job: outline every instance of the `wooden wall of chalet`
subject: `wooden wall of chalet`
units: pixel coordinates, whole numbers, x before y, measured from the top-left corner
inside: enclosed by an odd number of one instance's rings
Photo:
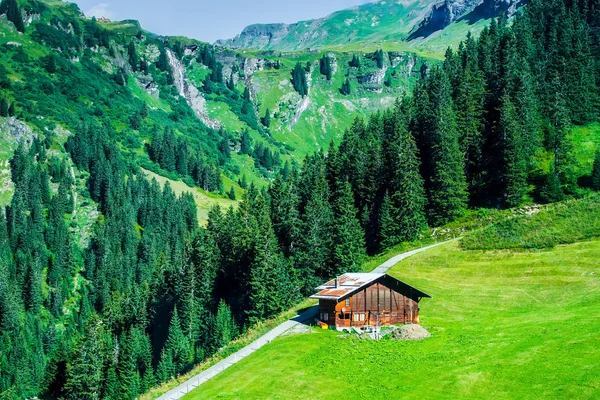
[[[352,296],[338,303],[334,301],[320,300],[320,317],[322,321],[330,325],[335,325],[339,328],[415,323],[419,323],[419,311],[418,300],[406,296],[389,288],[380,282],[378,282],[356,293]]]

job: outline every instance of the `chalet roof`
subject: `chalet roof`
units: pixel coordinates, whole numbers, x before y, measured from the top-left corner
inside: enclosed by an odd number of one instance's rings
[[[338,301],[353,294],[363,288],[368,286],[372,283],[385,277],[386,280],[391,280],[396,288],[407,289],[412,291],[417,297],[430,297],[429,295],[389,275],[381,273],[347,273],[316,288],[319,292],[310,298],[326,300],[334,300]]]

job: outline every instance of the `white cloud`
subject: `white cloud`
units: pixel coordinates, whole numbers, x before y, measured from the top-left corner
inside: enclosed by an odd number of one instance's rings
[[[85,12],[86,16],[90,17],[94,17],[98,18],[102,17],[110,19],[112,19],[113,15],[110,4],[108,3],[100,3],[96,5],[94,5],[89,11]]]

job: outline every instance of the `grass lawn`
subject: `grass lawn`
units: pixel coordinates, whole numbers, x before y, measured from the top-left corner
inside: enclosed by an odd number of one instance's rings
[[[339,337],[336,332],[316,330],[311,333],[280,338],[227,370],[188,395],[185,399],[289,399],[326,398],[379,399],[408,398],[538,399],[543,398],[577,399],[594,398],[600,389],[600,262],[600,240],[532,252],[487,251],[462,251],[456,241],[413,257],[394,267],[390,273],[433,295],[421,303],[422,324],[433,334],[432,338],[420,342],[370,341]]]

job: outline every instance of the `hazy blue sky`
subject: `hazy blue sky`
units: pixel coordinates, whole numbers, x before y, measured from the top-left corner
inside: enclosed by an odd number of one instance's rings
[[[283,22],[288,23],[325,16],[338,10],[370,2],[368,0],[216,0],[103,0],[74,0],[87,15],[103,16],[113,20],[138,19],[144,28],[157,34],[170,35],[182,35],[210,42],[235,36],[246,26],[255,23]]]

